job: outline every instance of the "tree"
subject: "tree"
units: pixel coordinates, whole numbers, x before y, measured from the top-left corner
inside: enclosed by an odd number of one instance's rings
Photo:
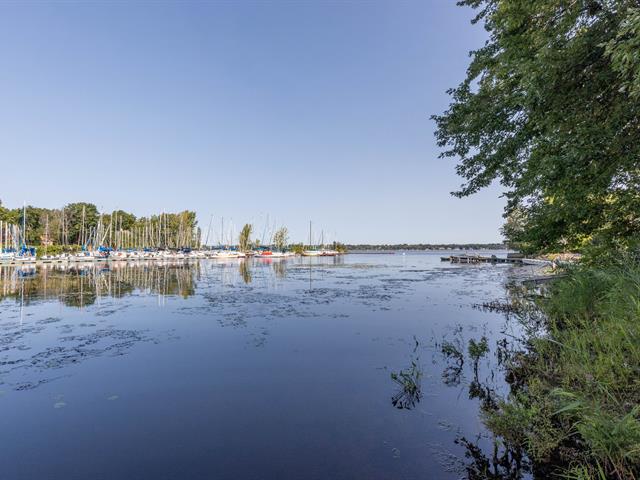
[[[502,227],[501,232],[510,248],[516,248],[522,250],[527,250],[527,244],[522,242],[521,239],[525,236],[526,230],[526,214],[521,208],[515,208],[506,215],[506,221]]]
[[[248,251],[250,246],[250,236],[252,232],[252,224],[245,224],[242,229],[239,235],[239,249],[243,252]]]
[[[109,216],[105,215],[103,219],[103,223],[107,225],[112,221],[114,230],[130,230],[135,225],[136,221],[136,215],[126,212],[122,210],[114,210]]]
[[[274,244],[275,248],[279,251],[284,251],[287,245],[289,240],[288,235],[288,229],[283,226],[275,232],[273,239]]]
[[[440,157],[458,157],[457,173],[466,181],[454,195],[467,197],[497,180],[503,185],[507,200],[506,215],[518,209],[525,213],[525,224],[521,240],[538,250],[555,249],[565,240],[570,248],[581,248],[599,237],[623,244],[640,235],[640,54],[640,2],[636,0],[582,0],[567,2],[562,0],[512,1],[486,0],[463,0],[458,3],[478,10],[474,23],[482,21],[490,36],[485,46],[473,52],[466,79],[456,88],[449,90],[453,102],[444,114],[434,116],[438,144],[445,149]]]
[[[80,202],[68,204],[64,208],[65,224],[66,226],[68,242],[74,244],[81,244],[83,240],[86,240],[89,231],[97,226],[99,216],[97,208],[93,203]],[[85,238],[82,238],[83,234]]]

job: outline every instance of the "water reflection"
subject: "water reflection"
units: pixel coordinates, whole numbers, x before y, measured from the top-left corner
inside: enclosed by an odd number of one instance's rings
[[[84,307],[92,305],[101,297],[111,297],[120,298],[138,292],[154,295],[177,295],[187,298],[194,294],[197,281],[200,275],[200,265],[181,263],[143,263],[116,262],[109,264],[44,265],[36,267],[14,267],[4,266],[0,267],[0,300],[14,299],[26,305],[36,301],[58,300],[66,306],[75,307]]]
[[[507,479],[526,478],[526,460],[516,452],[506,452],[478,421],[478,411],[490,410],[507,389],[501,369],[517,351],[516,340],[505,335],[505,312],[477,305],[504,296],[504,270],[490,266],[452,266],[423,256],[351,256],[343,257],[186,262],[125,262],[106,265],[50,266],[34,269],[2,268],[0,275],[0,395],[3,408],[15,414],[6,416],[0,436],[9,458],[25,451],[56,479],[73,477],[72,467],[57,460],[74,454],[78,442],[95,448],[75,464],[88,479],[101,475],[116,478],[139,467],[141,444],[153,460],[140,478],[158,478],[174,467],[190,478],[206,478],[215,468],[221,478],[295,478],[300,471],[314,472],[313,478],[482,478]],[[34,465],[12,463],[6,478],[37,478]],[[32,442],[46,429],[69,439],[69,444]],[[455,464],[455,469],[444,468],[439,455],[429,455],[435,443]],[[95,465],[97,460],[116,456],[118,461]],[[292,467],[290,475],[280,469],[286,461]],[[9,441],[25,437],[25,444]],[[106,434],[95,436],[96,427]]]
[[[459,386],[464,380],[465,373],[470,374],[470,380],[466,383],[469,400],[478,400],[479,417],[483,418],[498,410],[499,402],[510,389],[517,388],[517,379],[513,377],[513,372],[511,359],[522,351],[522,345],[526,338],[524,332],[542,327],[538,309],[527,292],[523,292],[520,284],[506,283],[505,299],[487,301],[472,307],[488,312],[496,312],[504,315],[505,325],[516,324],[521,333],[516,336],[509,333],[505,327],[495,339],[495,348],[492,355],[486,332],[478,338],[471,338],[465,342],[463,327],[459,326],[454,327],[452,338],[446,335],[436,343],[446,361],[441,377],[444,385],[451,387]],[[475,440],[470,440],[462,435],[454,442],[464,448],[463,472],[467,480],[519,480],[531,478],[547,478],[547,474],[537,472],[521,448],[513,448],[501,437],[489,431],[478,435]],[[485,367],[488,371],[482,372],[480,366],[481,359],[485,359]]]
[[[464,448],[466,461],[464,466],[464,470],[467,480],[520,480],[531,473],[531,466],[521,450],[515,450],[505,447],[496,439],[487,439],[492,446],[483,448],[482,444],[488,442],[482,442],[483,438],[479,437],[475,442],[460,436],[455,442]]]
[[[240,274],[245,284],[247,284],[251,283],[252,279],[251,271],[249,266],[249,262],[245,260],[241,260],[239,264],[239,268]]]

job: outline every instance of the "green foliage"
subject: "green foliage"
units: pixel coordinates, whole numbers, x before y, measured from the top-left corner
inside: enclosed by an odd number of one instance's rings
[[[36,253],[38,259],[45,255],[58,255],[64,253],[74,253],[80,251],[81,247],[76,244],[74,245],[52,245],[45,247],[39,247]]]
[[[252,228],[253,228],[251,224],[245,224],[242,229],[239,235],[239,247],[240,251],[245,252],[250,249],[251,242],[250,237],[252,232]]]
[[[401,388],[392,398],[392,404],[399,409],[411,409],[419,402],[422,395],[421,390],[421,385],[422,371],[417,360],[412,360],[410,367],[397,373],[391,372],[391,379]]]
[[[287,245],[289,240],[288,235],[288,230],[286,227],[282,227],[276,231],[273,238],[273,242],[276,250],[280,251],[284,251]]]
[[[637,0],[586,1],[540,0],[535,1],[463,0],[458,3],[478,9],[477,22],[483,22],[490,37],[485,46],[473,52],[466,79],[451,91],[452,103],[443,115],[436,116],[438,145],[446,149],[440,156],[458,158],[457,171],[466,181],[455,195],[467,197],[497,180],[503,185],[508,202],[506,214],[519,210],[523,213],[524,226],[509,238],[538,250],[580,249],[598,237],[600,241],[624,243],[640,234],[640,71],[640,17]]]
[[[332,245],[333,250],[337,251],[339,253],[347,253],[348,250],[346,245],[342,243],[334,241]]]
[[[98,222],[98,213],[96,205],[89,203],[82,202],[69,204],[63,208],[64,216],[69,243],[82,244],[82,230],[84,225],[84,234],[86,239],[87,233],[90,229],[95,228]],[[83,222],[83,214],[84,216],[84,224]]]
[[[521,208],[515,208],[506,215],[506,220],[501,229],[502,234],[508,243],[509,247],[523,252],[527,252],[531,249],[529,245],[520,240],[524,238],[526,231],[526,223],[527,219],[526,212]]]
[[[626,16],[622,21],[617,35],[606,43],[605,54],[610,57],[613,70],[617,72],[621,79],[621,89],[625,92],[629,93],[630,98],[637,100],[640,96],[640,7],[635,8],[629,8]]]
[[[548,319],[546,335],[529,338],[530,352],[520,356],[511,368],[525,383],[516,386],[507,400],[501,403],[496,411],[484,412],[487,426],[513,444],[524,447],[535,462],[544,462],[552,458],[561,465],[567,478],[603,478],[602,473],[608,478],[629,479],[638,477],[640,469],[640,264],[630,262],[605,268],[581,267],[569,271],[568,277],[553,284],[548,294],[538,302]]]
[[[294,253],[299,255],[303,253],[306,249],[304,245],[301,243],[297,243],[299,244],[293,244],[289,246],[290,250]]]
[[[468,354],[471,359],[473,363],[475,373],[477,378],[478,368],[478,363],[480,359],[486,355],[489,351],[488,342],[487,338],[484,335],[477,343],[474,339],[470,339],[468,345]]]
[[[136,224],[136,216],[130,213],[126,212],[122,210],[115,210],[109,215],[103,216],[103,223],[108,224],[112,221],[114,222],[114,228],[118,230],[131,230]]]

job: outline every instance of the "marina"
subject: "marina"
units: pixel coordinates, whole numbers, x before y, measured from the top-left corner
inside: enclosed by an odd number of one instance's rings
[[[312,233],[312,223],[309,221],[309,245],[290,244],[286,227],[271,226],[267,217],[261,237],[251,240],[252,224],[245,224],[236,240],[233,224],[225,226],[222,216],[218,246],[213,246],[208,242],[212,236],[212,217],[203,242],[202,231],[197,225],[193,212],[186,211],[175,214],[162,213],[148,218],[139,218],[121,211],[100,215],[93,204],[71,204],[60,210],[53,210],[37,219],[38,231],[27,221],[28,211],[25,203],[19,215],[21,225],[0,220],[0,265],[62,264],[71,263],[113,262],[133,260],[183,260],[260,258],[281,259],[297,256],[320,257],[338,256],[345,251],[338,242],[325,244],[323,231],[315,243]],[[59,227],[57,233],[52,231],[49,224],[49,213],[58,219]],[[75,210],[75,216],[68,213]]]
[[[231,250],[199,250],[195,251],[118,251],[112,252],[108,255],[93,254],[93,252],[85,252],[88,254],[65,254],[38,258],[33,255],[14,255],[0,258],[0,265],[12,266],[27,265],[80,263],[105,263],[138,260],[150,261],[219,259],[223,260],[230,259],[241,259],[249,257],[277,259],[291,258],[297,256],[303,256],[324,257],[342,255],[338,252],[327,250],[310,251],[299,254],[291,252],[254,251],[248,252],[242,252]]]

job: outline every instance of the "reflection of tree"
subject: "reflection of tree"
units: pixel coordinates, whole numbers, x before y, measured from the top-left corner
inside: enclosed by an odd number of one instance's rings
[[[466,366],[471,379],[467,386],[469,399],[477,399],[480,403],[480,412],[482,416],[497,411],[499,400],[493,380],[495,376],[493,369],[487,380],[483,380],[480,374],[480,360],[490,352],[488,338],[483,335],[478,339],[472,338],[467,341],[463,338],[462,327],[457,325],[451,338],[441,340],[440,349],[445,362],[442,374],[443,383],[448,386],[459,386],[462,382]],[[481,442],[472,442],[462,437],[455,442],[465,447],[465,469],[469,480],[513,480],[522,479],[524,475],[532,470],[522,450],[515,450],[505,447],[506,443],[496,436],[489,444],[493,450],[488,452]],[[513,348],[505,338],[497,342],[495,353],[499,369],[514,355]],[[502,312],[511,315],[513,311]]]
[[[513,450],[506,448],[500,442],[493,440],[493,450],[490,455],[486,455],[482,448],[476,443],[474,443],[463,437],[456,440],[457,444],[462,445],[465,449],[465,457],[468,461],[465,466],[466,475],[468,480],[518,480],[523,478],[524,474],[530,473],[531,469],[521,450]]]
[[[286,277],[287,269],[287,265],[286,261],[277,261],[272,264],[274,272],[277,278],[278,278],[282,279]]]
[[[243,280],[245,284],[247,284],[251,283],[252,279],[252,275],[249,266],[248,262],[244,260],[242,260],[239,264],[239,270]]]
[[[82,292],[76,292],[63,295],[59,297],[61,301],[65,306],[74,307],[80,307],[80,308],[94,304],[97,298],[95,290],[90,291]]]
[[[463,371],[464,361],[463,344],[462,333],[462,329],[459,325],[454,332],[454,339],[451,341],[447,340],[443,340],[441,346],[441,352],[448,361],[446,366],[442,373],[442,378],[445,385],[450,386],[456,386],[460,384]]]
[[[32,267],[33,272],[26,272],[24,267],[0,267],[0,299],[11,298],[26,304],[39,300],[57,299],[67,306],[80,307],[92,305],[102,296],[121,298],[132,294],[137,291],[162,295],[180,295],[185,298],[195,294],[196,279],[199,274],[199,264],[147,262],[119,262],[107,264],[50,265],[36,268]]]

